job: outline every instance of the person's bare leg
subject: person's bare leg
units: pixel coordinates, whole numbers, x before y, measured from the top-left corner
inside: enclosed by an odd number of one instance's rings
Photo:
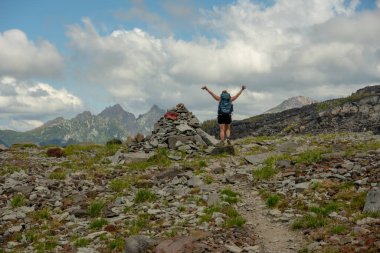
[[[230,128],[231,130],[230,124],[225,124],[225,135],[227,139],[230,139]]]
[[[220,139],[223,143],[225,136],[225,124],[219,124],[220,130]]]
[[[231,130],[230,124],[225,124],[225,135],[227,140],[227,144],[230,145],[231,145],[230,138],[230,128]]]

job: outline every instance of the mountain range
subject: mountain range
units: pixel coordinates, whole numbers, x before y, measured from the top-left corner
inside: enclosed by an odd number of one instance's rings
[[[125,139],[129,136],[139,133],[145,134],[149,134],[155,123],[165,114],[164,110],[155,105],[147,112],[137,117],[133,114],[124,110],[118,103],[105,109],[97,115],[93,115],[90,111],[85,111],[70,119],[65,119],[61,117],[56,118],[47,122],[43,125],[30,131],[20,132],[9,130],[0,130],[0,142],[8,146],[17,143],[22,143],[29,142],[36,143],[40,145],[48,145],[52,144],[62,146],[74,143],[87,142],[91,142],[101,144],[105,143],[112,138]]]
[[[281,112],[285,110],[296,108],[298,108],[315,103],[319,102],[318,101],[308,97],[302,96],[297,96],[287,99],[280,104],[270,109],[263,113],[276,113]]]

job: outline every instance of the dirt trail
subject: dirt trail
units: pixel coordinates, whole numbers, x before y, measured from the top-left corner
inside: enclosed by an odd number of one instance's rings
[[[247,225],[253,225],[256,235],[257,233],[258,241],[257,243],[260,247],[260,253],[291,253],[298,252],[305,243],[301,234],[292,230],[286,224],[274,221],[269,218],[267,214],[268,210],[264,202],[260,197],[257,191],[256,191],[249,186],[244,186],[240,185],[239,187],[235,186],[235,190],[241,194],[241,199],[243,204],[238,207],[238,210],[247,221]]]

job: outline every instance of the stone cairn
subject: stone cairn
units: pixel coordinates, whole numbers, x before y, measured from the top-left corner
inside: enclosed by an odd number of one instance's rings
[[[196,152],[203,148],[207,149],[208,146],[214,146],[217,144],[217,140],[212,136],[211,136],[201,129],[199,120],[181,103],[167,111],[163,117],[161,117],[155,125],[151,135],[145,137],[141,134],[137,134],[134,138],[128,138],[127,143],[130,152],[140,152],[142,151],[148,153],[158,148],[168,148],[171,150],[176,150],[185,152],[191,154]]]

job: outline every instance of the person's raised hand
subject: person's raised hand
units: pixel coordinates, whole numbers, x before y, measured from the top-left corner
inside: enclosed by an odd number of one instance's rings
[[[242,87],[242,90],[245,90],[246,88],[246,86],[244,84]]]
[[[200,89],[206,90],[207,88],[208,87],[204,86]]]

